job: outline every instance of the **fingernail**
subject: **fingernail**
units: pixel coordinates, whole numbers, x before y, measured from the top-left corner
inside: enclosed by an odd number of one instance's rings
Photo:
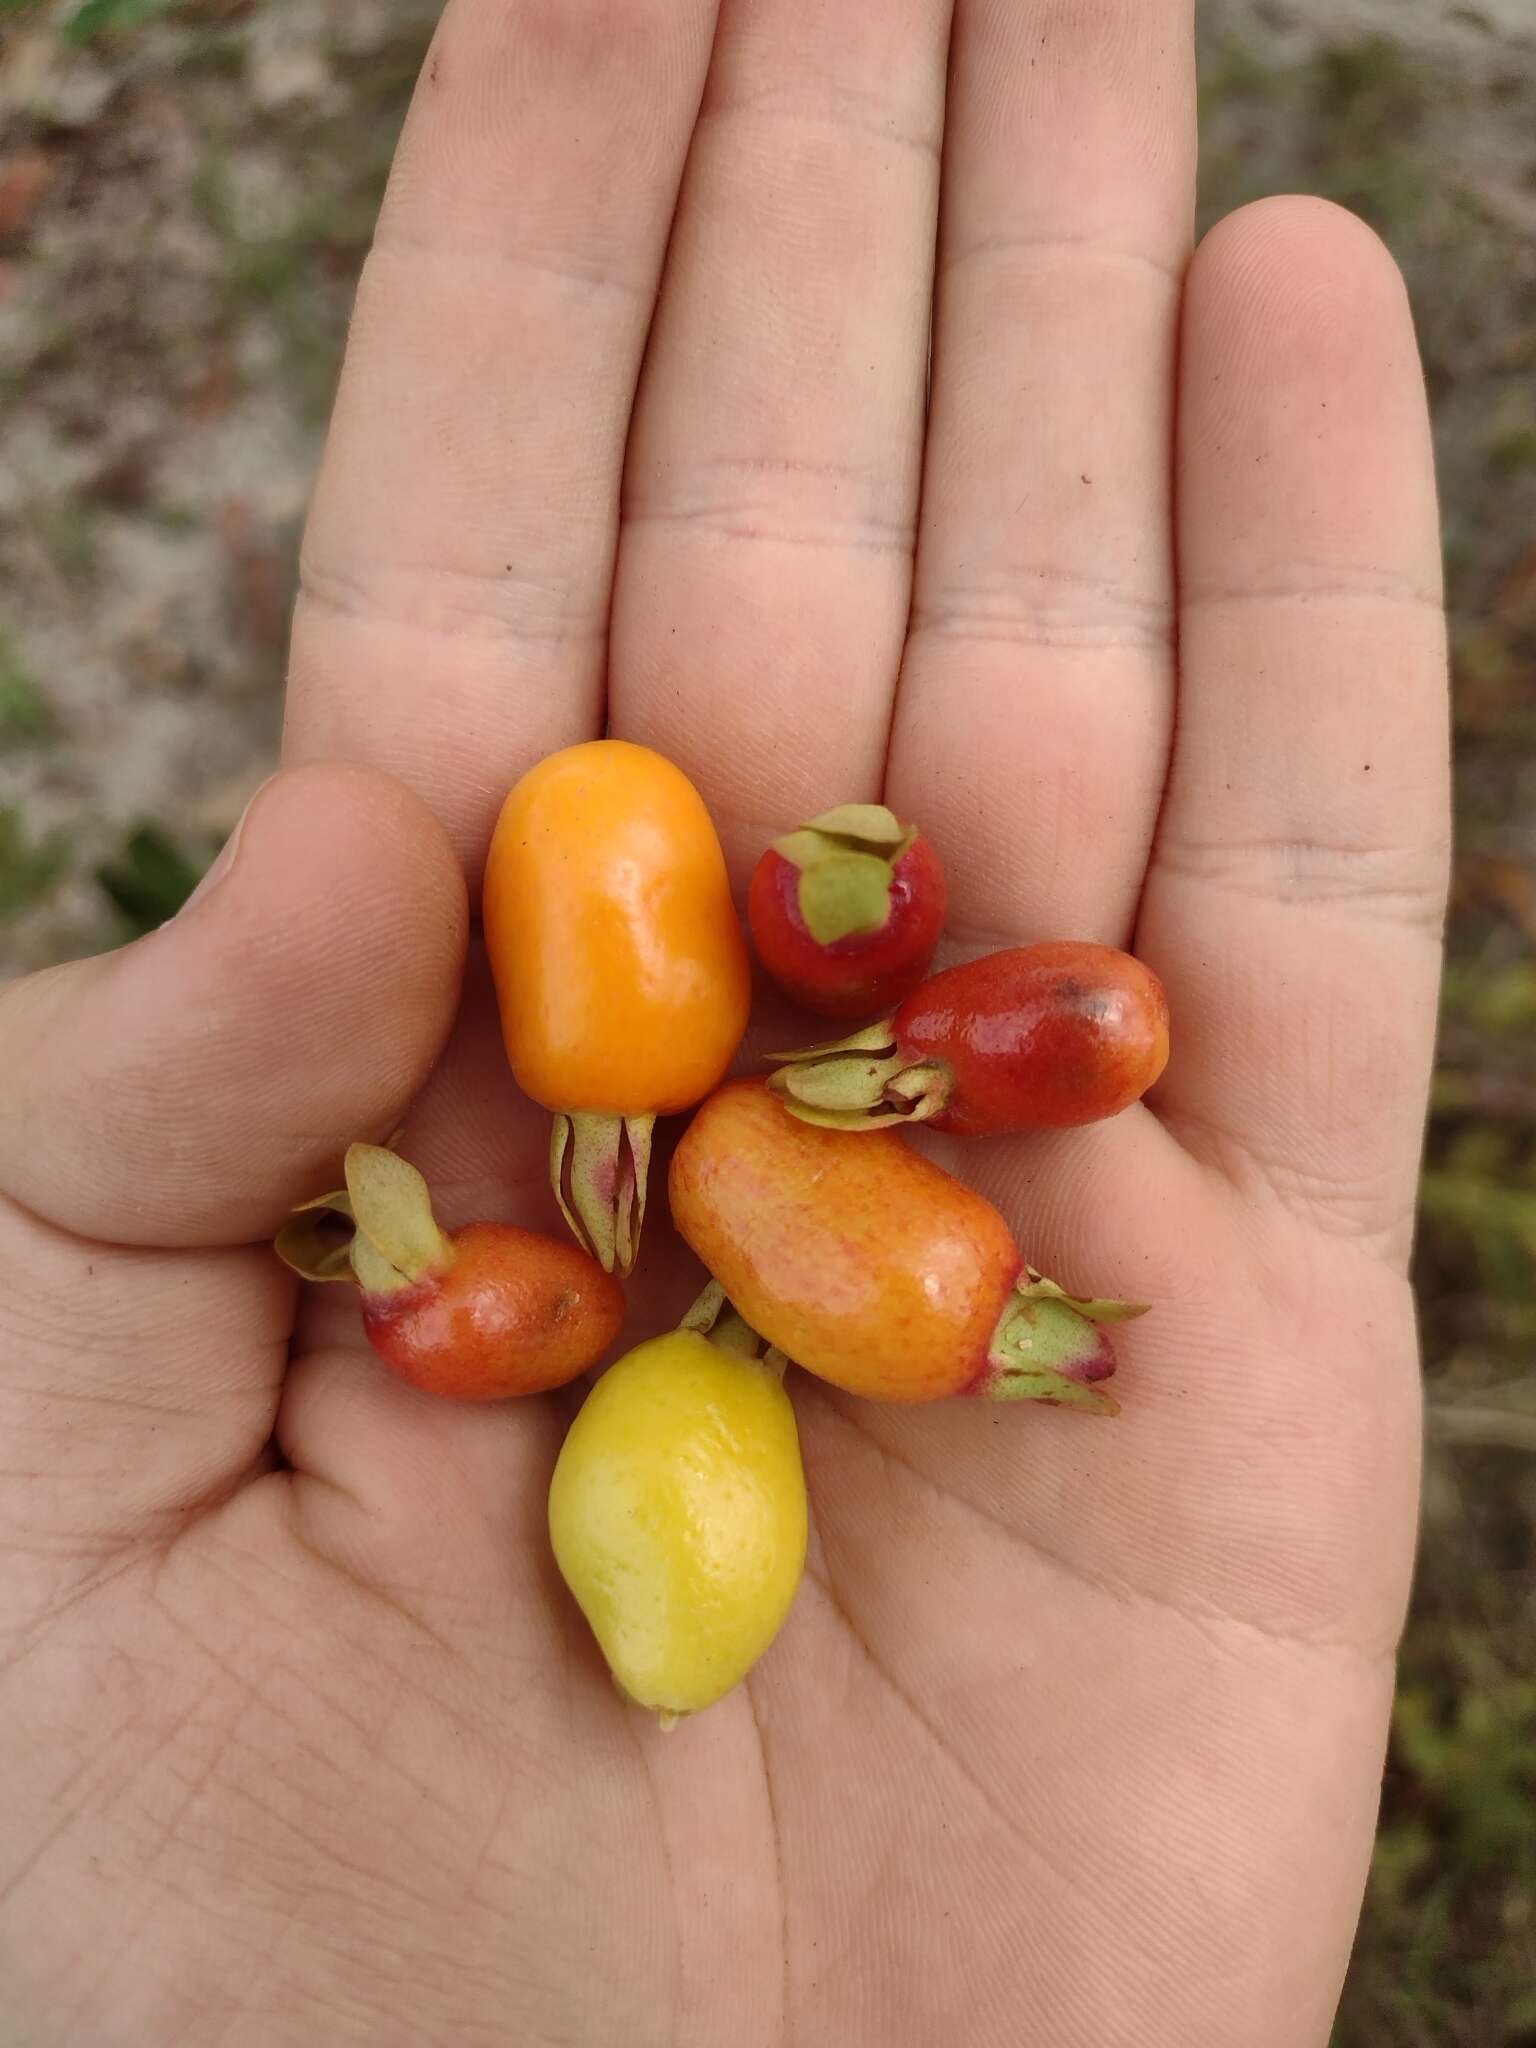
[[[221,848],[199,881],[169,922],[181,916],[213,892],[216,887],[226,879],[234,867],[246,822],[260,796],[275,778],[275,774],[264,779],[251,796]]]

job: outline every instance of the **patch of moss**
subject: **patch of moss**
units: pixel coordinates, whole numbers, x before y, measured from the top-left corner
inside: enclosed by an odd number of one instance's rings
[[[211,850],[190,848],[159,824],[142,823],[127,834],[118,853],[96,869],[96,880],[131,937],[156,929],[181,908],[203,875],[212,856]]]
[[[66,870],[67,860],[62,836],[54,833],[35,840],[28,832],[16,807],[4,806],[0,808],[0,920],[13,916],[46,898]]]

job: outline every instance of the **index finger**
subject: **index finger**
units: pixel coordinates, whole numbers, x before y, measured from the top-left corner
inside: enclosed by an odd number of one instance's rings
[[[335,417],[304,545],[285,738],[286,756],[366,759],[407,781],[436,809],[475,880],[502,793],[532,758],[601,728],[605,640],[626,429],[675,201],[711,46],[715,0],[451,0],[421,75],[362,282]]]

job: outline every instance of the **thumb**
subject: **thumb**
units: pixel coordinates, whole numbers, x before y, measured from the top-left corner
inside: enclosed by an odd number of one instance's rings
[[[349,1139],[385,1135],[424,1080],[446,1037],[456,1008],[468,927],[462,875],[442,827],[406,787],[369,768],[325,763],[282,772],[261,788],[199,892],[168,925],[121,950],[34,976],[0,995],[0,1190],[58,1227],[92,1239],[142,1246],[232,1245],[271,1233],[294,1202],[312,1194]]]

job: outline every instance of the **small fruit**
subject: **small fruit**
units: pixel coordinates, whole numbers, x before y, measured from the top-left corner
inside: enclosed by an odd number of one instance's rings
[[[774,1353],[758,1358],[756,1336],[734,1315],[704,1334],[720,1307],[718,1290],[709,1290],[687,1326],[632,1349],[599,1380],[573,1422],[555,1466],[549,1498],[549,1530],[558,1567],[589,1622],[620,1689],[634,1702],[657,1711],[665,1723],[713,1704],[739,1682],[767,1649],[788,1613],[802,1573],[807,1539],[806,1492],[793,1409],[781,1382],[785,1361]]]
[[[748,917],[757,950],[768,973],[797,1004],[817,1014],[843,1019],[865,1016],[900,1001],[925,975],[943,928],[947,904],[944,872],[932,844],[883,805],[847,804],[822,814],[771,844],[759,861],[749,886]]]
[[[858,1139],[797,1120],[763,1082],[737,1082],[720,1089],[699,1109],[675,1152],[670,1181],[672,1216],[681,1234],[752,1326],[807,1370],[850,1392],[884,1400],[918,1402],[956,1395],[1038,1399],[1113,1414],[1117,1404],[1094,1384],[1114,1373],[1115,1357],[1103,1324],[1142,1313],[1137,1305],[1071,1297],[1027,1266],[1004,1219],[992,1205],[887,1131]]]
[[[750,967],[718,840],[702,800],[679,768],[650,750],[614,739],[571,746],[543,760],[520,779],[505,800],[489,851],[482,916],[509,1060],[522,1090],[554,1113],[550,1180],[568,1224],[606,1270],[630,1271],[639,1246],[653,1119],[697,1103],[722,1077],[745,1031],[750,997]]]
[[[452,1399],[482,1400],[542,1392],[565,1384],[595,1363],[616,1339],[624,1319],[623,1290],[588,1254],[568,1243],[503,1223],[478,1221],[447,1235],[435,1223],[426,1184],[415,1168],[384,1148],[355,1144],[345,1155],[346,1187],[302,1206],[279,1235],[275,1249],[294,1270],[313,1280],[354,1282],[360,1287],[363,1325],[369,1342],[393,1372],[422,1390]]]
[[[924,983],[886,1020],[844,1040],[785,1055],[770,1083],[802,1120],[848,1131],[927,1121],[938,1131],[970,1136],[1079,1125],[1113,1116],[1140,1098],[1164,1071],[1169,1049],[1167,1001],[1160,982],[1140,961],[1114,948],[1064,940],[1003,951],[945,970]]]

